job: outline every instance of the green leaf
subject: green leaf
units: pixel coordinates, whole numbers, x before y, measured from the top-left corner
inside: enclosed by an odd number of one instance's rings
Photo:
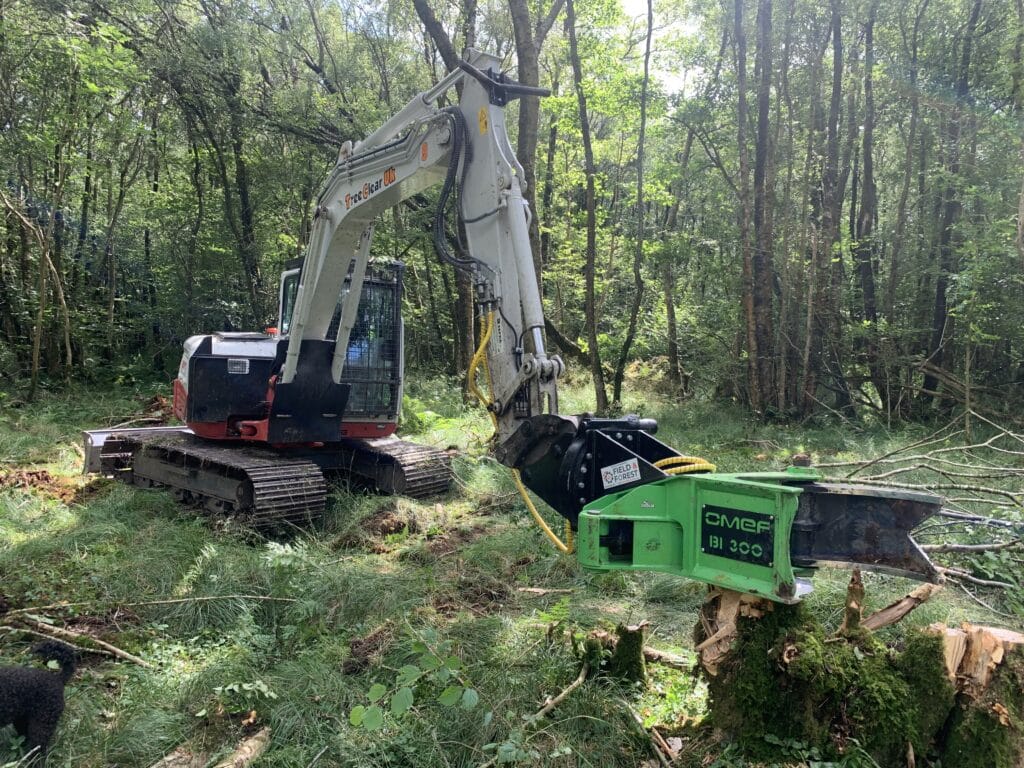
[[[409,710],[412,706],[414,699],[413,690],[408,687],[401,687],[392,698],[390,706],[392,714],[398,716]]]
[[[462,662],[458,657],[454,656],[449,656],[444,663],[446,668],[453,670],[459,670],[462,666]]]
[[[464,709],[473,709],[479,701],[479,695],[473,688],[466,688],[463,693],[461,699],[461,704]]]
[[[366,709],[362,722],[363,727],[367,730],[376,730],[382,727],[384,719],[383,711],[381,707],[375,705]]]
[[[359,727],[363,722],[366,709],[363,705],[357,705],[350,711],[349,720],[350,724],[355,727]]]
[[[454,706],[458,703],[463,692],[463,686],[453,685],[444,689],[438,698],[438,701],[445,706]]]
[[[377,682],[376,684],[372,685],[367,694],[368,699],[371,703],[376,702],[383,698],[387,691],[387,687]]]
[[[430,653],[426,653],[419,659],[419,663],[422,669],[429,672],[438,669],[442,664],[441,660],[436,656]]]
[[[398,671],[396,678],[396,684],[400,686],[404,685],[408,685],[417,680],[421,675],[421,669],[415,665],[409,664],[401,667]]]

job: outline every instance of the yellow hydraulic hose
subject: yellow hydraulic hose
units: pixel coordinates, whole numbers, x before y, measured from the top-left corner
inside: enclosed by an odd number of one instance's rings
[[[660,469],[670,475],[676,475],[707,471],[708,472],[715,472],[717,467],[701,457],[691,456],[677,456],[675,457],[670,457],[654,462],[654,466]]]
[[[486,356],[486,348],[493,331],[494,321],[494,312],[490,311],[483,319],[481,341],[471,361],[468,380],[469,388],[487,410],[496,431],[498,427],[497,416],[490,407],[493,402],[490,394],[493,390],[493,384]],[[572,553],[573,543],[571,525],[566,520],[565,529],[565,543],[558,537],[542,517],[529,495],[518,470],[512,469],[513,476],[518,490],[536,524],[558,550],[564,553]],[[489,393],[484,393],[477,384],[476,377],[480,368],[484,370]]]

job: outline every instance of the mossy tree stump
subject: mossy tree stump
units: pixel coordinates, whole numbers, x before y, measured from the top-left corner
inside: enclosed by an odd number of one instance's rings
[[[911,633],[900,648],[887,647],[870,629],[872,616],[858,622],[862,596],[857,578],[844,612],[844,630],[833,636],[801,605],[777,605],[719,590],[711,592],[697,630],[702,669],[708,682],[712,723],[753,758],[770,762],[784,758],[777,744],[797,742],[817,750],[823,757],[835,759],[859,745],[882,766],[905,766],[916,757],[939,759],[944,768],[1013,768],[1024,765],[1024,634],[968,625],[954,630],[938,625]]]
[[[645,636],[648,623],[644,621],[637,625],[618,624],[614,635],[604,630],[594,630],[587,636],[584,646],[584,660],[590,663],[594,669],[600,669],[607,675],[629,682],[645,684],[647,680],[645,657]]]

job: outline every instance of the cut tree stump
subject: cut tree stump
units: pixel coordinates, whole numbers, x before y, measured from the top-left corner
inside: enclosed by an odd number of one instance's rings
[[[642,622],[637,625],[627,625],[619,624],[616,628],[617,640],[605,668],[607,674],[630,682],[646,683],[646,672],[644,652],[645,631],[647,626],[647,622]]]
[[[944,768],[984,768],[988,766],[1017,768],[1024,765],[1024,634],[1005,629],[965,624],[958,628],[951,628],[941,624],[933,624],[927,630],[941,638],[946,674],[954,681],[958,691],[957,701],[946,726],[947,737],[943,745],[942,764]]]
[[[862,619],[863,585],[855,573],[846,596],[842,629],[833,636],[801,605],[778,605],[717,589],[709,593],[696,629],[701,669],[708,683],[711,721],[727,738],[739,742],[747,758],[770,763],[784,758],[778,745],[794,740],[817,749],[826,759],[839,759],[855,742],[883,766],[927,765],[939,760],[944,768],[1019,768],[1024,765],[1024,635],[1009,630],[968,625],[953,629],[942,625],[909,632],[897,647],[888,647],[871,630],[893,624],[930,597],[938,588],[926,584],[887,607]]]
[[[736,638],[738,622],[741,617],[758,618],[773,610],[774,606],[771,601],[735,591],[713,588],[708,592],[700,613],[700,623],[695,629],[698,642],[696,649],[701,667],[711,678],[717,674],[719,663],[730,651]]]

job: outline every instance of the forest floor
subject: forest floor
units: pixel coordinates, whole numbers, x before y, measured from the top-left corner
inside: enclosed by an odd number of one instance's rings
[[[677,765],[722,767],[750,765],[707,725],[706,688],[693,673],[651,664],[651,684],[643,691],[594,675],[541,720],[531,716],[575,679],[581,666],[571,638],[621,622],[650,621],[648,645],[693,661],[692,633],[705,585],[657,574],[589,574],[552,548],[530,520],[507,471],[485,457],[490,427],[480,410],[466,407],[449,381],[416,385],[407,402],[405,437],[441,447],[456,446],[454,489],[443,498],[422,502],[335,490],[323,524],[283,541],[210,524],[198,511],[177,505],[170,495],[81,475],[80,430],[158,417],[166,387],[80,388],[0,410],[0,663],[27,663],[31,636],[10,628],[5,611],[104,640],[139,657],[150,666],[88,653],[67,690],[67,707],[49,763],[60,768],[147,767],[184,744],[197,765],[212,765],[252,732],[269,725],[270,743],[258,766],[473,766],[507,764],[558,766],[655,766],[647,729],[655,725],[680,753]],[[624,408],[660,420],[659,439],[714,461],[722,471],[781,468],[795,452],[809,452],[816,462],[876,456],[929,434],[922,426],[894,432],[863,425],[790,426],[757,424],[729,406],[668,402],[649,392],[634,392]],[[989,610],[961,590],[947,589],[881,636],[894,642],[910,628],[937,621],[1019,626],[1019,619]],[[841,623],[846,574],[825,570],[816,575],[809,605],[830,629]],[[884,606],[914,586],[902,579],[866,574],[867,612]],[[562,406],[567,413],[588,409],[586,392],[569,388]],[[17,758],[12,732],[0,730],[0,766]],[[794,766],[816,758],[795,742],[785,747]],[[868,758],[851,754],[846,765],[872,765]]]

